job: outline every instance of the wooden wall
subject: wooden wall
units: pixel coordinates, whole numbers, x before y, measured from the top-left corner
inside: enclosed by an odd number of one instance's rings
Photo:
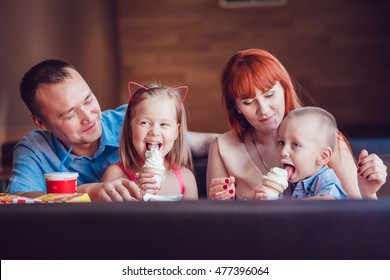
[[[118,76],[117,21],[116,15],[117,7],[116,2],[108,0],[81,0],[77,1],[59,0],[36,0],[32,1],[14,0],[0,0],[0,59],[1,63],[0,70],[0,146],[5,142],[16,141],[31,130],[36,128],[31,119],[29,111],[20,97],[19,88],[20,80],[26,71],[36,64],[43,60],[54,58],[65,60],[75,65],[88,83],[100,102],[103,109],[112,108],[119,104]]]
[[[142,82],[154,79],[167,83],[189,85],[190,89],[186,103],[190,113],[189,124],[191,130],[221,132],[228,129],[221,105],[220,76],[225,63],[236,51],[248,48],[261,48],[269,50],[281,60],[295,80],[299,82],[305,103],[324,107],[335,115],[342,130],[351,136],[390,135],[390,117],[388,106],[390,100],[388,88],[390,57],[389,30],[390,24],[390,2],[383,0],[372,1],[358,0],[332,0],[322,1],[300,0],[289,0],[287,5],[278,7],[266,7],[227,9],[219,7],[218,0],[199,0],[193,1],[171,0],[152,1],[118,0],[118,12],[121,100],[127,103],[126,85],[129,80]],[[368,132],[366,127],[373,127],[374,131]]]

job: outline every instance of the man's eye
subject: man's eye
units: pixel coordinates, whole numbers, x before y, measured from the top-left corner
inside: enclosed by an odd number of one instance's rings
[[[75,113],[68,115],[64,117],[65,120],[69,120],[73,118],[75,115]]]
[[[292,145],[294,148],[298,148],[300,145],[296,143],[292,143]]]

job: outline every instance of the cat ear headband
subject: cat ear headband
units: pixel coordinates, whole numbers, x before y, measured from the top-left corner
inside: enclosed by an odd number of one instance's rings
[[[154,88],[148,88],[140,84],[135,82],[129,81],[128,84],[128,91],[130,98],[129,104],[130,103],[131,103],[137,95],[145,91],[147,91]],[[170,88],[169,87],[168,92],[171,92],[176,90],[185,89],[185,92],[180,103],[180,107],[181,107],[187,96],[188,90],[188,86],[177,86],[179,87]],[[137,86],[141,88],[142,89],[137,91],[133,94],[131,91],[131,87],[132,85]]]

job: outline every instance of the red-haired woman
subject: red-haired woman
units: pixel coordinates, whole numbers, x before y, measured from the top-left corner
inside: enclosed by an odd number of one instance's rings
[[[261,183],[261,178],[271,167],[280,166],[280,158],[277,146],[277,130],[282,120],[288,112],[296,108],[301,107],[301,103],[294,89],[290,76],[279,60],[267,51],[256,49],[248,49],[237,53],[231,57],[226,66],[222,76],[222,95],[231,130],[217,138],[210,147],[207,175],[208,195],[210,199],[222,200],[241,199],[258,199],[256,189]],[[352,199],[370,198],[375,199],[376,193],[385,182],[387,175],[387,168],[379,157],[364,150],[360,153],[357,168],[347,141],[341,133],[339,133],[336,149],[329,164],[335,171],[348,195]]]

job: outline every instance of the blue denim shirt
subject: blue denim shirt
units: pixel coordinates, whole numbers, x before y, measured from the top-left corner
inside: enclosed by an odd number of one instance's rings
[[[9,185],[9,191],[11,194],[17,192],[30,192],[35,191],[46,192],[45,180],[42,174],[58,171],[62,160],[65,156],[67,151],[60,141],[50,132],[39,130],[34,130],[22,138],[15,147],[14,152],[12,176]],[[99,148],[93,156],[78,156],[71,154],[64,163],[62,171],[79,172],[78,185],[100,181],[106,168],[112,163],[119,161],[118,151],[119,143],[123,120],[126,111],[127,105],[123,105],[114,110],[109,110],[102,112],[102,134],[100,141]]]
[[[341,183],[334,171],[327,166],[324,166],[319,172],[311,177],[307,178],[296,183],[291,185],[294,190],[292,194],[292,199],[302,199],[314,196],[323,195],[327,194],[332,196],[338,200],[344,199],[348,199],[348,197],[341,185]]]

